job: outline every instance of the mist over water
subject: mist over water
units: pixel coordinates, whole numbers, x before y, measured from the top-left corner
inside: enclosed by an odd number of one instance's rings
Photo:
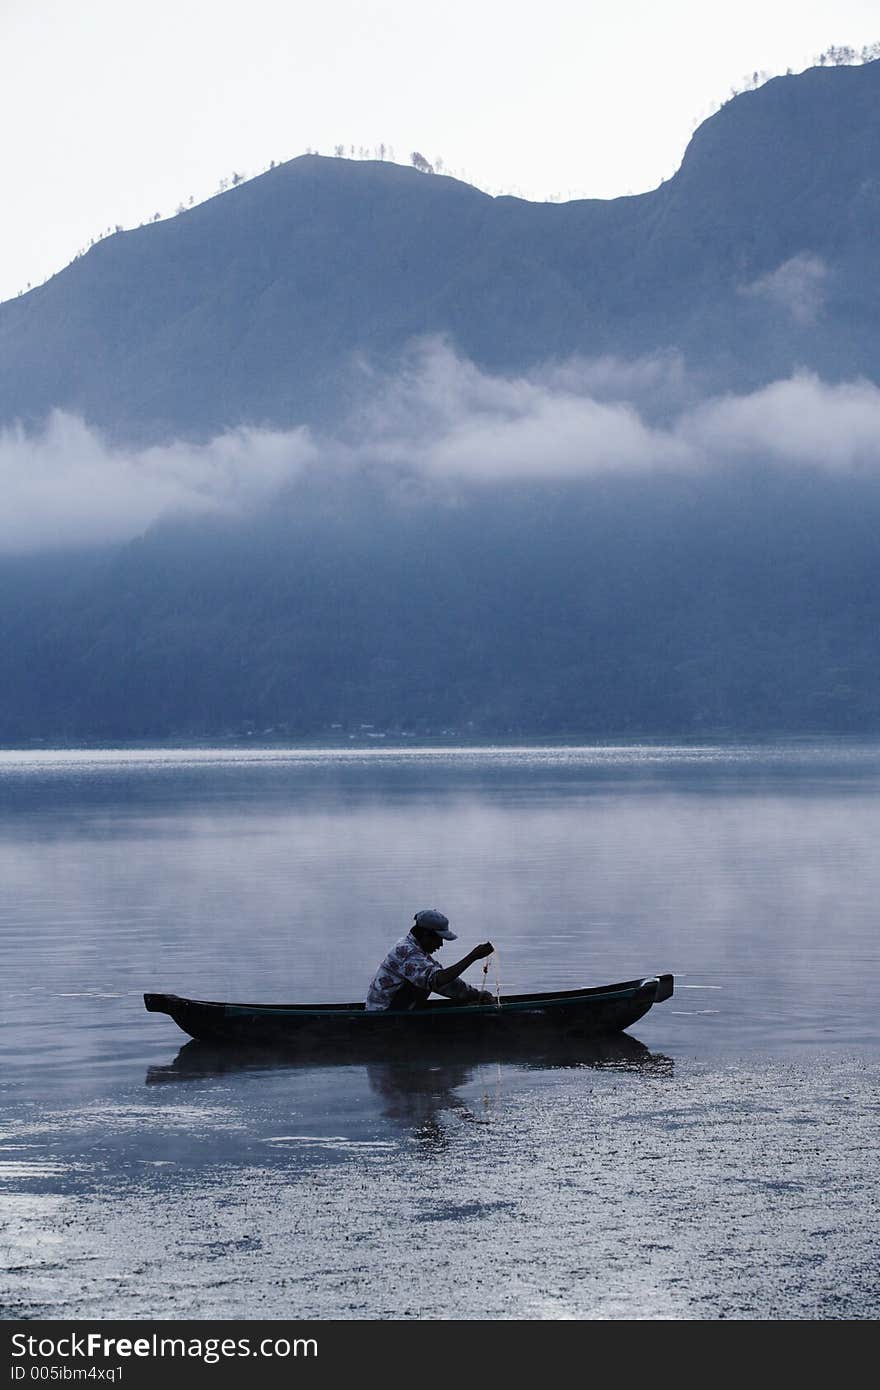
[[[489,936],[497,945],[504,990],[561,989],[672,969],[681,982],[673,1006],[653,1012],[643,1026],[669,1045],[724,1048],[877,1039],[875,1014],[863,981],[878,959],[874,914],[880,882],[875,849],[880,833],[880,750],[875,746],[790,745],[782,748],[733,747],[279,752],[273,750],[1,754],[0,870],[6,888],[2,913],[3,973],[14,1005],[4,1028],[6,1065],[26,1068],[30,1044],[64,1071],[77,1072],[108,1032],[109,1065],[121,1046],[149,1055],[176,1040],[138,1007],[145,988],[205,998],[305,1001],[361,1000],[375,965],[421,905],[439,904],[452,920],[464,946]]]
[[[3,1231],[22,1254],[0,1289],[11,1314],[148,1316],[168,1311],[167,1270],[193,1316],[418,1316],[425,1270],[455,1232],[461,1289],[448,1314],[514,1316],[762,1316],[828,1316],[835,1287],[851,1316],[870,1316],[871,1294],[860,1270],[869,1223],[852,1215],[869,1185],[880,1041],[870,985],[876,970],[880,745],[845,743],[516,749],[175,750],[0,752],[0,918]],[[217,1056],[187,1041],[167,1017],[144,1013],[143,990],[265,1002],[362,999],[374,966],[420,906],[446,910],[461,938],[440,959],[489,936],[498,946],[502,992],[575,987],[673,970],[677,989],[616,1048],[518,1058],[414,1057],[281,1066]],[[808,1267],[794,1303],[783,1274],[819,1228],[850,1232],[847,1259]],[[617,1240],[635,1237],[646,1209],[676,1231],[638,1273],[615,1259]],[[717,1242],[738,1228],[739,1256],[708,1280]],[[760,1246],[770,1212],[780,1237],[772,1260]],[[365,1282],[363,1243],[384,1274]],[[76,1267],[90,1271],[90,1294],[71,1281]]]

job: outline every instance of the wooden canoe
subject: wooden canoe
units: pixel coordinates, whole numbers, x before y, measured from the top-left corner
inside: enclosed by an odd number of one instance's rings
[[[500,1004],[464,1005],[442,999],[432,1000],[423,1007],[405,1011],[366,1012],[363,1003],[323,1004],[279,1004],[235,1003],[187,999],[173,994],[148,993],[143,996],[147,1011],[168,1014],[183,1031],[195,1039],[212,1042],[288,1046],[301,1050],[324,1049],[338,1043],[346,1048],[432,1040],[440,1041],[464,1038],[486,1042],[531,1034],[551,1033],[570,1037],[594,1037],[618,1033],[635,1023],[655,1004],[672,996],[674,983],[671,973],[597,987],[502,997]]]

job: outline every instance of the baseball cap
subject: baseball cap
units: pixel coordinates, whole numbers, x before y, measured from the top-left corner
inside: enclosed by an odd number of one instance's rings
[[[449,929],[449,920],[445,915],[435,908],[418,911],[414,916],[414,925],[429,929],[435,932],[443,938],[450,941],[457,939],[457,935]]]

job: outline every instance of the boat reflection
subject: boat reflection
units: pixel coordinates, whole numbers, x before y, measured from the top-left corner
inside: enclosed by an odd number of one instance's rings
[[[410,1043],[403,1052],[368,1057],[334,1047],[325,1052],[314,1048],[302,1056],[288,1050],[191,1041],[184,1045],[169,1065],[148,1067],[144,1083],[150,1085],[223,1075],[236,1072],[293,1069],[298,1071],[338,1066],[366,1066],[369,1076],[400,1077],[399,1085],[406,1087],[422,1075],[429,1090],[438,1071],[451,1072],[462,1078],[453,1084],[463,1085],[479,1065],[506,1063],[529,1069],[543,1069],[584,1067],[671,1074],[673,1059],[650,1051],[643,1043],[625,1033],[605,1038],[543,1038],[540,1044],[498,1040],[490,1046],[464,1042],[445,1044],[439,1058],[436,1045],[419,1047]]]
[[[474,1068],[464,1064],[390,1063],[371,1062],[365,1066],[369,1088],[380,1104],[380,1112],[384,1118],[411,1131],[414,1138],[430,1148],[445,1147],[449,1142],[448,1128],[450,1120],[473,1122],[478,1120],[471,1106],[457,1091],[472,1081]]]
[[[440,1058],[436,1048],[407,1047],[404,1053],[380,1056],[347,1055],[336,1047],[323,1056],[313,1050],[304,1056],[267,1049],[191,1041],[182,1047],[170,1065],[149,1067],[145,1080],[147,1085],[170,1084],[255,1072],[294,1073],[299,1075],[335,1068],[360,1069],[384,1119],[408,1131],[425,1153],[447,1147],[458,1124],[486,1124],[499,1098],[497,1087],[503,1082],[502,1065],[520,1072],[569,1068],[608,1069],[661,1076],[672,1075],[673,1059],[651,1051],[635,1038],[623,1034],[603,1039],[543,1039],[540,1048],[512,1042],[485,1047],[463,1044],[445,1047]],[[474,1080],[484,1080],[487,1092],[480,1101],[460,1094]],[[497,1082],[492,1078],[492,1066],[497,1067]]]

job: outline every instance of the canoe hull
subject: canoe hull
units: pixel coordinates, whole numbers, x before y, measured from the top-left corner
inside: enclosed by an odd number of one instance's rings
[[[642,1018],[654,1004],[673,995],[673,976],[668,974],[585,990],[507,997],[499,1005],[463,1006],[444,1001],[432,1002],[426,1007],[407,1011],[366,1012],[362,1005],[271,1005],[192,1000],[171,994],[145,994],[146,1010],[168,1014],[188,1036],[200,1041],[293,1048],[299,1051],[324,1051],[336,1044],[347,1049],[396,1048],[417,1041],[444,1043],[457,1038],[490,1045],[531,1034],[579,1038],[618,1034]]]

